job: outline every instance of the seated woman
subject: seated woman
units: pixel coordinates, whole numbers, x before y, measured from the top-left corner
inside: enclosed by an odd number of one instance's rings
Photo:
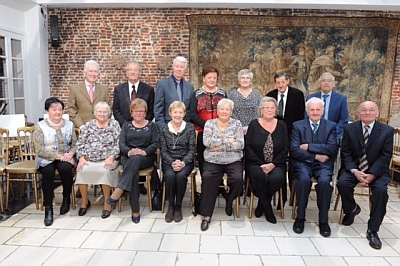
[[[124,124],[121,130],[120,139],[120,149],[122,156],[123,173],[118,184],[116,189],[108,199],[107,203],[115,206],[124,191],[129,191],[129,200],[132,212],[132,223],[140,223],[140,211],[139,198],[140,194],[139,187],[139,170],[152,166],[156,159],[156,151],[159,145],[158,138],[158,129],[155,123],[145,119],[148,109],[146,101],[137,97],[130,103],[130,109],[133,120]]]
[[[77,157],[79,160],[75,184],[78,184],[82,197],[81,206],[78,213],[79,217],[85,215],[91,204],[88,198],[88,184],[101,185],[106,200],[110,195],[111,187],[115,187],[118,183],[118,172],[117,168],[119,163],[118,159],[120,154],[119,145],[119,138],[121,130],[118,122],[114,119],[110,119],[111,111],[109,105],[105,102],[98,102],[94,107],[94,113],[95,119],[88,121],[85,125],[76,144],[77,150]],[[110,205],[105,201],[101,215],[103,219],[108,218],[112,209]]]
[[[201,206],[203,218],[201,225],[201,230],[204,231],[208,229],[212,214],[214,209],[217,196],[222,177],[226,173],[228,177],[227,181],[229,188],[229,192],[226,197],[226,204],[225,211],[228,216],[231,216],[233,212],[232,205],[235,198],[240,196],[243,188],[243,179],[242,174],[243,170],[242,157],[243,159],[244,138],[242,125],[239,120],[233,119],[231,117],[234,105],[233,101],[228,99],[221,99],[218,103],[217,108],[218,118],[207,121],[204,128],[203,142],[206,147],[204,154],[205,163],[204,161],[201,190],[202,192],[202,199]]]
[[[53,224],[53,208],[52,204],[54,193],[54,186],[55,172],[57,171],[61,179],[63,190],[63,200],[60,209],[60,215],[68,213],[70,206],[70,196],[73,183],[73,172],[76,137],[74,129],[73,123],[62,118],[64,103],[56,97],[50,97],[45,102],[45,109],[48,114],[48,118],[41,121],[35,125],[33,137],[36,155],[36,167],[42,175],[42,183],[45,211],[44,225],[49,226]]]
[[[263,97],[259,107],[261,117],[252,121],[248,128],[246,140],[246,171],[249,177],[253,192],[259,198],[257,207],[255,211],[255,215],[258,219],[264,213],[267,220],[271,223],[276,223],[276,219],[273,213],[271,202],[273,195],[285,184],[286,172],[286,160],[289,148],[289,140],[286,125],[284,122],[275,118],[277,113],[277,103],[275,99],[270,97]]]
[[[160,131],[160,143],[162,162],[162,170],[164,175],[166,186],[166,192],[169,203],[169,207],[164,219],[169,224],[173,219],[176,223],[182,221],[182,214],[181,205],[186,189],[188,175],[190,174],[194,167],[195,145],[195,139],[196,137],[194,127],[191,123],[188,123],[182,120],[186,114],[186,108],[183,102],[175,101],[170,104],[169,113],[172,119],[169,123],[164,126]]]

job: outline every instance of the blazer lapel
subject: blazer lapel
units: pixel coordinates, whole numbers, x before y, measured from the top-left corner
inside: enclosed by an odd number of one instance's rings
[[[177,100],[179,98],[178,94],[176,90],[176,85],[174,79],[171,77],[170,76],[169,85],[170,89],[172,94],[174,94],[174,96]]]
[[[380,136],[381,132],[381,126],[376,120],[374,126],[375,127],[373,127],[370,135],[368,139],[367,146],[373,145],[371,144]]]
[[[356,138],[359,143],[360,147],[363,147],[364,146],[363,139],[364,139],[363,134],[363,130],[361,121],[357,121],[359,122],[354,123],[354,130],[356,137]]]
[[[128,105],[129,107],[130,103],[129,87],[129,83],[127,81],[123,86],[123,88],[122,89],[124,98]]]
[[[80,92],[81,90],[82,95],[84,95],[86,99],[90,102],[90,99],[89,94],[86,87],[85,82],[83,82],[80,87]]]
[[[137,98],[143,98],[142,95],[143,91],[142,82],[139,81],[137,91]]]
[[[336,103],[337,99],[336,95],[337,96],[334,92],[332,92],[330,98],[331,96],[330,102],[328,114],[328,119],[332,121],[336,120],[332,117],[336,114],[335,113],[334,107],[335,109],[337,105]]]

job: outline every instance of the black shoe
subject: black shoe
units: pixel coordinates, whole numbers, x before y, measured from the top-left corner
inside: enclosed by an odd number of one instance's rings
[[[263,208],[261,203],[259,202],[255,210],[255,217],[260,218],[263,214]]]
[[[372,248],[377,249],[381,249],[382,245],[382,244],[378,235],[377,232],[373,231],[372,231],[368,229],[366,234],[368,241],[369,239],[369,244]]]
[[[173,214],[174,221],[178,223],[178,222],[182,221],[183,218],[181,206],[175,206],[174,216]]]
[[[136,217],[131,216],[132,222],[136,224],[138,224],[140,221],[140,215]]]
[[[331,229],[328,223],[319,223],[319,227],[320,233],[323,237],[329,237],[331,234]]]
[[[232,204],[227,204],[225,208],[225,212],[228,216],[232,216],[233,212]]]
[[[273,212],[271,203],[269,201],[268,203],[264,208],[264,213],[267,221],[271,223],[276,224],[277,222],[276,218]]]
[[[294,232],[299,234],[303,233],[304,229],[304,224],[306,220],[305,219],[301,219],[297,218],[296,219],[293,226],[293,230]]]
[[[208,230],[210,221],[208,221],[204,219],[203,221],[202,219],[201,227],[201,231],[205,231]]]
[[[220,187],[219,189],[219,193],[222,197],[226,199],[228,195],[228,193],[224,187]]]
[[[147,195],[147,191],[146,187],[142,184],[139,185],[140,194],[145,195]]]
[[[174,219],[174,207],[170,206],[169,205],[167,212],[165,216],[165,222],[169,223],[173,221]]]
[[[85,208],[84,206],[83,208],[81,207],[78,212],[79,217],[80,216],[84,216],[87,212],[87,210],[90,208],[91,204],[91,203],[88,199],[88,202]]]
[[[342,224],[346,226],[351,226],[349,225],[353,224],[355,216],[359,214],[361,210],[362,209],[358,206],[360,205],[356,205],[355,209],[351,212],[345,215],[343,219]]]
[[[79,188],[76,192],[76,198],[82,198],[82,196],[80,191]]]
[[[65,197],[64,196],[63,201],[60,208],[60,214],[63,215],[69,212],[70,208],[70,197]]]
[[[120,199],[115,199],[111,198],[111,196],[107,199],[106,203],[110,205],[114,208],[117,204],[119,200]]]
[[[53,223],[53,210],[52,206],[46,206],[45,209],[45,215],[44,222],[45,226],[51,226]]]
[[[109,217],[111,212],[112,211],[106,210],[102,210],[101,217],[101,218],[105,219]]]

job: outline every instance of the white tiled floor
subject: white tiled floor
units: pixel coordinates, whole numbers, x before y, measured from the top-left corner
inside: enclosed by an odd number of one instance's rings
[[[147,201],[147,197],[142,196],[140,200],[143,207],[140,224],[132,224],[130,217],[130,209],[125,200],[122,213],[114,210],[109,219],[100,219],[103,197],[91,198],[93,204],[85,217],[77,216],[78,208],[62,216],[58,215],[59,209],[56,199],[54,224],[50,227],[45,227],[43,223],[43,212],[35,210],[34,203],[4,222],[0,222],[0,265],[144,265],[148,266],[157,265],[191,265],[241,266],[276,265],[400,265],[400,200],[397,196],[397,188],[389,187],[390,196],[386,216],[379,232],[383,245],[381,251],[370,248],[365,237],[368,217],[368,202],[366,196],[357,196],[357,200],[363,211],[357,216],[354,225],[347,227],[338,224],[339,212],[331,210],[329,215],[332,234],[329,238],[321,238],[317,225],[318,213],[314,194],[309,202],[306,227],[303,234],[295,234],[292,229],[291,207],[285,206],[285,219],[280,219],[280,212],[276,212],[278,223],[274,225],[269,223],[263,218],[248,219],[248,206],[241,205],[241,218],[226,216],[224,212],[224,200],[219,198],[209,230],[205,232],[200,231],[201,216],[193,217],[189,207],[189,189],[184,201],[184,220],[179,223],[165,223],[163,214],[159,211],[149,212]]]

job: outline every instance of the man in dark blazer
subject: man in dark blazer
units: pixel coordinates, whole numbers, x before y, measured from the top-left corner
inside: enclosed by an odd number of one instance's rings
[[[349,120],[349,113],[348,109],[347,96],[332,91],[335,85],[335,77],[331,73],[327,72],[322,74],[319,80],[321,91],[316,93],[310,94],[307,98],[307,100],[313,97],[321,98],[325,103],[325,111],[323,117],[325,119],[335,122],[336,124],[337,141],[340,143],[340,139],[343,135],[343,129],[344,125],[348,124]]]
[[[304,232],[305,215],[312,184],[311,177],[315,178],[318,182],[315,187],[317,195],[317,203],[319,210],[319,230],[321,235],[325,237],[330,236],[331,232],[328,222],[328,213],[330,205],[333,188],[331,184],[333,174],[334,164],[337,155],[338,147],[336,139],[336,124],[328,120],[322,119],[324,103],[320,98],[312,98],[306,102],[306,107],[308,118],[293,123],[293,127],[290,144],[290,152],[293,159],[295,160],[293,170],[296,179],[295,188],[297,203],[297,216],[293,228],[294,233],[300,233]]]
[[[282,97],[283,109],[283,116],[279,115],[278,114],[277,118],[284,121],[287,127],[289,139],[292,131],[292,123],[304,119],[305,104],[304,95],[302,91],[298,89],[288,86],[290,81],[289,77],[286,73],[282,72],[283,73],[277,73],[274,77],[276,88],[268,93],[267,92],[267,96],[277,99],[278,105]],[[293,165],[292,160],[289,156],[288,173],[289,185],[290,189],[292,188],[293,172]],[[283,188],[283,201],[286,202],[287,198],[287,184],[285,179],[285,184]],[[279,208],[282,206],[278,206],[278,210]]]
[[[85,78],[83,82],[71,86],[67,103],[67,111],[69,115],[69,119],[73,122],[75,127],[80,128],[84,126],[86,122],[90,120],[95,118],[94,113],[94,106],[99,102],[105,102],[111,104],[110,100],[108,87],[97,82],[99,77],[99,64],[94,60],[90,60],[85,63],[83,73]],[[90,99],[91,89],[93,94],[93,99]]]
[[[380,249],[382,244],[377,233],[386,213],[386,207],[388,199],[387,187],[391,179],[389,167],[392,155],[394,129],[387,125],[374,120],[379,116],[379,110],[377,105],[369,100],[360,104],[358,111],[360,120],[345,126],[344,131],[341,148],[342,164],[339,175],[337,186],[342,199],[343,210],[345,214],[342,223],[347,226],[351,225],[354,221],[355,216],[360,213],[361,209],[356,203],[354,199],[354,188],[359,182],[372,190],[372,194],[370,198],[371,203],[370,218],[368,222],[367,237],[370,246],[375,249]]]
[[[172,102],[177,100],[182,102],[186,105],[186,110],[190,110],[190,99],[194,91],[193,85],[184,79],[184,75],[187,69],[188,62],[186,58],[181,56],[177,56],[173,61],[173,72],[171,76],[158,82],[156,87],[154,109],[155,121],[160,128],[171,120],[169,113],[169,107]],[[186,122],[190,122],[190,112],[187,111],[184,119]]]
[[[147,120],[152,121],[154,117],[154,101],[155,95],[154,88],[145,83],[140,80],[141,70],[141,66],[139,62],[131,61],[127,63],[125,68],[128,81],[120,84],[114,88],[114,100],[112,108],[114,117],[119,123],[121,128],[125,122],[132,121],[132,117],[130,111],[130,105],[131,101],[135,98],[139,98],[145,100],[148,107],[148,111],[146,117]],[[133,94],[132,93],[133,89],[134,90]]]

